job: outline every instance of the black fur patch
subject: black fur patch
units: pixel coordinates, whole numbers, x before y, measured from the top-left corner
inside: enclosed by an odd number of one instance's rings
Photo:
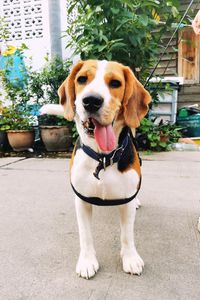
[[[121,157],[119,162],[118,163],[118,170],[122,172],[126,170],[128,166],[134,162],[134,157],[133,146],[131,140],[130,138],[128,144]],[[130,130],[128,127],[124,127],[119,137],[119,145],[121,144],[123,140],[126,136]]]

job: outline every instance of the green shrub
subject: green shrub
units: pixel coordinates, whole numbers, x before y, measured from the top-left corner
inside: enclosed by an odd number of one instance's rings
[[[23,108],[17,107],[12,105],[8,107],[4,107],[1,109],[0,120],[0,131],[15,130],[29,130],[33,129],[33,125],[35,125],[35,118],[28,112],[23,110]]]
[[[74,50],[74,53],[80,55],[82,59],[94,58],[99,59],[115,60],[123,63],[131,67],[135,74],[143,81],[148,76],[149,70],[157,59],[160,51],[162,51],[161,41],[164,33],[171,27],[172,22],[175,22],[178,16],[178,8],[179,1],[175,0],[168,1],[148,0],[141,1],[134,0],[68,0],[68,19],[73,12],[76,16],[70,23],[66,31],[70,38],[67,47]]]
[[[176,143],[181,136],[181,127],[178,127],[174,124],[167,124],[169,123],[163,124],[162,122],[158,125],[154,124],[150,119],[144,118],[141,122],[141,124],[137,131],[137,137],[139,142],[139,146],[141,150],[163,151],[165,151],[170,150],[170,146],[172,143]]]
[[[60,57],[56,57],[51,60],[46,56],[46,64],[41,70],[37,71],[32,71],[30,75],[29,84],[29,92],[36,102],[42,105],[51,103],[55,104],[59,104],[59,98],[57,92],[59,87],[67,77],[69,73],[69,68],[71,65],[71,61],[67,60],[63,61]]]

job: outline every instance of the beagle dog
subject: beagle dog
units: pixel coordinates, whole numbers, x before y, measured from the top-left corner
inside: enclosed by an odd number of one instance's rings
[[[70,167],[71,184],[76,195],[75,202],[80,238],[80,254],[76,267],[76,271],[79,276],[88,279],[94,276],[100,267],[96,257],[91,230],[92,205],[118,205],[119,209],[121,232],[121,254],[123,269],[126,273],[135,274],[141,274],[144,264],[135,247],[133,232],[134,222],[137,203],[136,197],[141,182],[140,161],[135,146],[131,130],[138,127],[142,118],[146,115],[151,98],[148,92],[136,78],[130,68],[117,62],[90,60],[78,62],[72,69],[69,75],[58,90],[61,105],[47,105],[42,108],[42,113],[63,114],[67,120],[75,120],[78,133],[80,138],[73,151]]]

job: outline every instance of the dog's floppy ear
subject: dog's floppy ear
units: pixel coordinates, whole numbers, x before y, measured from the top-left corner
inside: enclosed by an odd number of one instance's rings
[[[74,117],[75,113],[75,96],[76,98],[75,91],[75,77],[77,73],[81,68],[84,62],[82,60],[75,65],[73,67],[69,75],[66,80],[62,83],[58,90],[58,94],[60,99],[60,104],[64,106],[64,116],[67,120],[72,121]]]
[[[129,67],[125,67],[124,69],[125,85],[125,90],[123,102],[124,117],[126,125],[132,128],[137,128],[140,124],[141,119],[147,114],[148,110],[148,105],[151,101],[151,97],[149,93],[143,86],[136,78],[132,71]]]

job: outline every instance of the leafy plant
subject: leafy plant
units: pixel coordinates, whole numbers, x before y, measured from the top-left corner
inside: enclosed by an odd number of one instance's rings
[[[69,70],[72,63],[69,59],[64,61],[60,58],[56,56],[53,60],[49,60],[48,55],[46,58],[46,64],[41,71],[36,71],[32,72],[30,76],[29,87],[29,91],[32,96],[40,105],[49,104],[55,104],[59,103],[59,99],[57,91],[60,86],[69,74]],[[72,138],[74,142],[76,134],[76,130],[74,122],[69,122],[64,118],[60,116],[49,115],[45,114],[45,115],[38,116],[39,125],[50,126],[68,126],[71,130]]]
[[[74,50],[74,54],[80,55],[81,59],[86,59],[90,58],[99,59],[115,60],[131,67],[135,74],[141,82],[144,82],[149,74],[150,69],[158,59],[159,53],[163,51],[162,39],[167,30],[171,30],[171,24],[177,21],[179,17],[178,9],[179,1],[175,0],[168,1],[150,0],[141,1],[135,0],[113,0],[109,1],[103,0],[69,0],[67,13],[70,20],[66,33],[70,38],[67,47]],[[150,120],[145,119],[142,126],[139,130],[141,135],[145,136],[146,141],[150,149],[163,150],[167,149],[169,142],[162,137],[166,134],[171,136],[173,129],[167,133],[162,133],[161,128],[156,126]],[[157,89],[152,89],[149,87],[150,92],[155,103],[159,101],[158,94],[159,84],[157,84]]]
[[[25,67],[23,60],[24,54],[24,50],[27,49],[26,44],[22,43],[21,46],[16,47],[8,44],[9,36],[10,35],[9,26],[5,19],[5,18],[0,17],[0,39],[3,43],[5,47],[1,57],[0,64],[0,78],[2,82],[4,89],[6,93],[6,99],[10,101],[12,104],[17,105],[20,103],[24,106],[30,98],[27,91],[28,75],[27,69]]]
[[[4,51],[2,58],[4,58],[2,70],[1,68],[0,72],[0,76],[2,83],[4,89],[6,93],[5,98],[14,105],[18,105],[19,104],[24,105],[30,100],[30,96],[27,89],[28,79],[29,78],[27,69],[25,67],[23,61],[24,50],[27,49],[26,45],[22,43],[21,47],[16,48],[16,47],[9,45],[7,46],[7,50]],[[13,71],[15,68],[15,59],[17,60],[18,68],[17,70]]]
[[[154,124],[150,119],[144,118],[141,122],[141,126],[138,128],[137,133],[137,137],[140,148],[144,150],[161,151],[165,151],[170,149],[170,145],[173,143],[177,142],[178,139],[182,136],[180,132],[182,128],[175,126],[177,125],[167,124],[163,124],[162,122],[158,125]]]
[[[69,126],[69,122],[66,119],[61,116],[58,116],[45,114],[43,115],[39,115],[38,118],[38,122],[41,127],[41,125],[46,126],[50,125],[53,126]]]
[[[6,93],[5,99],[9,101],[10,105],[6,107],[0,102],[0,131],[15,130],[31,130],[35,124],[35,120],[34,118],[27,109],[27,102],[31,99],[27,89],[28,81],[29,78],[28,73],[23,62],[24,50],[28,48],[25,44],[21,44],[21,46],[17,48],[13,46],[5,44],[7,45],[2,57],[3,59],[3,67],[0,71],[0,77],[2,81],[3,87]],[[2,25],[0,28],[0,36],[2,40],[6,41],[7,37],[9,33],[7,30],[7,24],[3,21]],[[15,65],[16,60],[18,68],[16,72],[13,72]],[[19,70],[19,76],[17,75]]]
[[[1,108],[0,117],[0,131],[17,130],[32,130],[35,123],[35,120],[33,116],[28,112],[19,107],[17,107],[13,105],[10,106]]]
[[[141,1],[137,0],[132,1],[128,0],[68,0],[68,17],[74,13],[75,18],[71,18],[68,26],[66,32],[70,38],[67,47],[74,50],[74,54],[80,55],[82,59],[94,58],[99,59],[116,60],[130,66],[140,80],[145,80],[159,53],[162,49],[161,43],[163,34],[171,27],[171,23],[178,19],[178,7],[179,1],[175,0],[168,1],[150,0]]]
[[[56,57],[50,61],[47,55],[46,60],[46,65],[40,70],[42,71],[35,71],[31,72],[29,80],[29,92],[34,98],[37,102],[38,103],[42,105],[52,103],[58,103],[59,101],[57,91],[62,82],[65,80],[69,73],[69,69],[71,65],[71,61],[67,60],[63,61],[60,57]]]

